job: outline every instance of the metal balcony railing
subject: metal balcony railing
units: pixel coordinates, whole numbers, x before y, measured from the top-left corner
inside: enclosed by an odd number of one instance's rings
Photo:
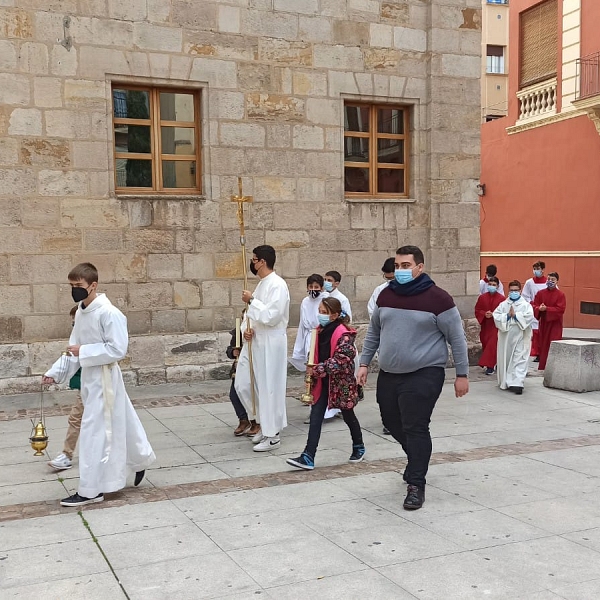
[[[576,100],[580,100],[595,96],[600,94],[600,52],[577,59],[577,75]]]

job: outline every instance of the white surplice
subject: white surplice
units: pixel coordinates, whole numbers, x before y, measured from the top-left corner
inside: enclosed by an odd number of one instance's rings
[[[488,284],[487,280],[483,279],[481,279],[479,283],[479,294],[481,295],[487,292],[488,290],[487,288]],[[500,294],[504,295],[504,290],[502,282],[500,281],[497,289]]]
[[[100,294],[85,308],[80,304],[76,314],[74,327],[69,341],[70,345],[80,345],[79,357],[61,357],[45,375],[60,383],[67,381],[81,367],[81,396],[84,407],[79,438],[79,464],[80,478],[78,494],[91,499],[101,493],[115,492],[125,487],[127,474],[147,469],[155,460],[155,456],[139,418],[126,392],[120,368],[117,362],[126,356],[128,345],[127,318],[116,308],[104,294]]]
[[[335,298],[340,301],[342,310],[349,316],[352,321],[352,315],[351,306],[349,301],[347,297],[336,288],[334,288],[333,291],[329,292],[329,296]]]
[[[524,387],[524,381],[527,374],[529,356],[531,347],[533,312],[533,306],[521,296],[518,300],[514,301],[509,299],[505,300],[494,310],[493,316],[498,331],[497,374],[500,389],[507,389],[513,386]],[[514,307],[515,317],[509,318],[510,307]]]
[[[385,282],[376,287],[371,296],[368,302],[367,308],[368,312],[369,318],[370,319],[376,307],[376,303],[379,296],[382,291],[389,285],[389,281],[386,280]]]
[[[253,299],[246,312],[241,329],[242,333],[246,331],[248,320],[254,332],[252,343],[252,354],[255,385],[256,415],[252,410],[251,382],[248,350],[249,344],[244,343],[240,355],[235,376],[235,388],[239,397],[251,418],[260,423],[263,435],[273,437],[287,427],[286,408],[287,351],[287,328],[289,317],[289,291],[286,283],[280,276],[273,272],[260,280],[253,294]]]
[[[319,325],[318,315],[320,302],[330,295],[326,292],[321,292],[317,299],[310,296],[305,297],[302,301],[300,309],[300,317],[298,329],[292,356],[290,357],[289,361],[298,371],[305,372],[310,348],[311,331]]]
[[[545,281],[541,283],[536,283],[533,278],[529,278],[525,283],[523,287],[522,294],[523,298],[528,302],[531,303],[535,297],[536,294],[543,289],[546,289],[546,284],[547,278],[545,278]],[[539,322],[534,316],[532,324],[532,329],[536,331],[539,327]]]

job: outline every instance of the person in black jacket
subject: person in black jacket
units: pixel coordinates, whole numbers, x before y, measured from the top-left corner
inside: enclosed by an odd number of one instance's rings
[[[241,349],[236,346],[236,329],[231,330],[231,338],[230,343],[226,350],[226,356],[234,361],[230,370],[231,385],[229,395],[232,404],[240,423],[234,431],[234,435],[238,437],[244,435],[253,436],[260,431],[260,427],[255,420],[249,420],[248,415],[235,389],[235,375],[237,366],[237,362]],[[239,340],[243,340],[242,335]]]

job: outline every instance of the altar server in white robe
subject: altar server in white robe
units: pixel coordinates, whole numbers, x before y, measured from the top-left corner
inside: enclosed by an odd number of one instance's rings
[[[388,286],[389,282],[394,280],[395,265],[394,267],[395,257],[389,257],[384,263],[381,270],[383,274],[384,282],[375,288],[368,302],[367,308],[369,317],[370,320],[376,307],[377,300],[381,292]]]
[[[509,297],[494,310],[493,316],[495,324],[499,331],[498,336],[497,371],[498,382],[501,389],[508,389],[519,395],[523,393],[525,378],[527,374],[529,356],[531,347],[532,329],[532,324],[534,317],[532,305],[521,296],[521,283],[515,279],[509,283]]]
[[[302,301],[300,309],[300,319],[293,351],[289,361],[298,371],[305,372],[310,349],[311,331],[319,326],[318,316],[320,303],[322,299],[328,297],[328,293],[323,291],[324,280],[322,276],[318,274],[312,274],[307,279],[307,296]]]
[[[275,250],[271,246],[263,245],[255,248],[250,264],[250,269],[260,280],[254,291],[244,290],[242,294],[242,301],[249,304],[242,325],[242,332],[247,342],[251,340],[252,366],[254,377],[255,401],[255,411],[252,405],[251,380],[248,342],[243,345],[236,372],[235,387],[239,397],[247,411],[261,425],[261,431],[251,439],[255,443],[254,451],[263,452],[275,449],[280,446],[280,433],[287,425],[286,406],[287,354],[287,327],[289,319],[289,290],[284,280],[273,271],[276,258]]]
[[[97,293],[98,273],[92,263],[82,263],[73,268],[68,276],[74,300],[79,303],[68,348],[69,356],[61,356],[44,376],[43,383],[66,382],[81,367],[81,394],[84,407],[79,438],[79,463],[80,479],[77,493],[61,501],[61,505],[73,507],[103,501],[105,493],[115,492],[125,487],[128,474],[135,473],[135,486],[140,484],[147,468],[155,461],[155,456],[139,418],[126,392],[121,371],[118,362],[126,356],[128,345],[127,319],[105,295]]]

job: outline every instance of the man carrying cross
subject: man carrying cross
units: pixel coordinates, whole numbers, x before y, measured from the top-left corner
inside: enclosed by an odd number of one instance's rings
[[[284,280],[273,271],[277,254],[272,246],[264,245],[254,248],[249,268],[260,280],[254,291],[244,290],[241,298],[248,306],[241,328],[244,338],[248,343],[243,345],[236,372],[235,388],[249,415],[255,413],[256,421],[261,425],[261,431],[252,438],[255,444],[254,451],[263,452],[278,448],[280,444],[280,433],[287,425],[286,408],[287,350],[287,330],[290,300],[288,287]],[[256,408],[253,407],[252,394],[252,373],[254,380],[255,400]],[[248,353],[252,352],[252,361]]]

